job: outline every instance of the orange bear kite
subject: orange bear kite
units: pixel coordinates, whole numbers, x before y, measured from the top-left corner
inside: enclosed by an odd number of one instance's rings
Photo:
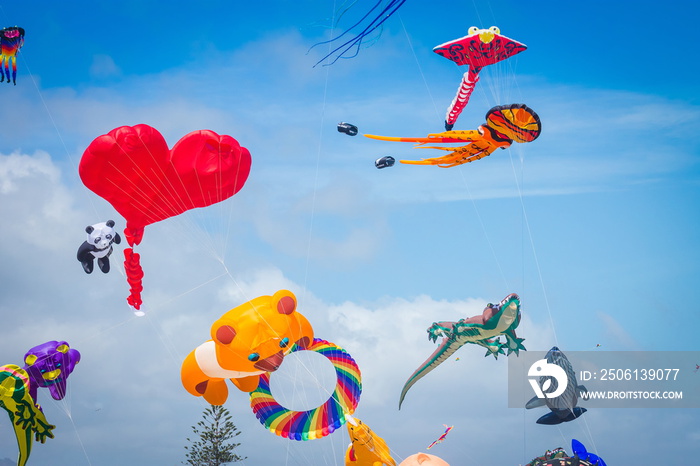
[[[224,379],[230,379],[241,391],[251,392],[257,388],[260,374],[277,370],[281,364],[285,355],[290,352],[294,344],[304,348],[313,342],[313,330],[307,319],[296,311],[297,301],[294,293],[281,289],[272,296],[261,296],[243,304],[227,312],[211,326],[211,339],[199,346],[186,357],[181,367],[181,378],[184,388],[193,396],[203,396],[211,405],[223,405],[226,401],[229,393]]]

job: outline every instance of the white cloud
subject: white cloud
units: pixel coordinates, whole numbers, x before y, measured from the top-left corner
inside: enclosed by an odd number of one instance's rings
[[[25,243],[29,246],[44,251],[55,252],[66,235],[66,226],[76,219],[76,213],[72,205],[73,201],[68,189],[63,184],[60,171],[53,163],[49,155],[41,150],[32,155],[28,155],[15,152],[9,155],[0,155],[0,216],[3,220],[0,224],[0,234],[7,245]],[[23,252],[9,247],[8,253],[19,254]]]
[[[8,155],[4,155],[0,154],[0,182],[0,193],[5,194],[18,190],[17,182],[38,175],[48,179],[49,182],[55,183],[58,178],[58,171],[50,163],[48,154],[44,152],[39,152],[32,156],[15,153]]]

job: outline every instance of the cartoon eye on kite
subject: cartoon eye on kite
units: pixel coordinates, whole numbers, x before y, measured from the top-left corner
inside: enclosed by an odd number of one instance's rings
[[[289,344],[289,338],[285,337],[280,341],[279,346],[282,348],[286,348]]]
[[[248,360],[252,362],[254,362],[258,361],[260,357],[259,354],[255,353],[252,353],[248,356]]]

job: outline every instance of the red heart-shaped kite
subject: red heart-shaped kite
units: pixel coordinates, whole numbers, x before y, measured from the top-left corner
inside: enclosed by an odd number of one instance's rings
[[[240,145],[234,138],[207,130],[195,131],[185,136],[170,150],[161,134],[150,126],[141,124],[133,127],[121,126],[95,139],[84,152],[79,168],[80,177],[86,187],[109,202],[127,221],[125,236],[131,247],[140,243],[145,226],[197,207],[205,207],[229,198],[238,192],[244,185],[250,172],[251,158],[249,151]],[[124,252],[125,258],[125,269],[131,293],[127,301],[136,311],[140,311],[143,272],[140,265],[140,256],[128,247]]]
[[[95,139],[84,152],[79,168],[80,176],[85,186],[108,201],[127,221],[127,239],[132,232],[134,244],[139,244],[144,226],[180,214],[189,209],[208,206],[231,197],[242,188],[250,172],[251,158],[249,151],[238,143],[234,138],[207,130],[194,131],[185,136],[169,150],[166,141],[157,130],[147,125],[142,124],[131,127],[125,125]]]

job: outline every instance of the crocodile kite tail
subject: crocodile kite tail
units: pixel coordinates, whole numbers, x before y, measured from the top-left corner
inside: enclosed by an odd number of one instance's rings
[[[401,409],[401,405],[409,389],[419,380],[447,359],[462,346],[466,343],[461,343],[449,337],[445,337],[438,348],[433,353],[408,379],[403,388],[400,396],[399,409]]]

